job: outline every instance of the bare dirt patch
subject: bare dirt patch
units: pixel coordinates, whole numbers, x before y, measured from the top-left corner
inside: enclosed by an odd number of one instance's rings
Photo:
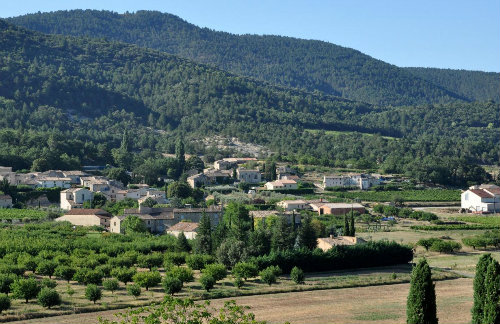
[[[239,305],[248,305],[259,320],[266,320],[272,323],[281,323],[287,321],[291,323],[322,323],[358,323],[389,324],[406,322],[406,300],[410,284],[396,284],[379,286],[312,291],[252,296],[213,300],[212,306],[220,306],[227,300],[235,299]],[[472,305],[472,279],[462,279],[440,281],[436,283],[437,304],[439,321],[443,324],[447,323],[454,324],[469,323],[471,319],[470,312]],[[106,311],[93,313],[72,315],[16,322],[14,323],[54,323],[67,324],[96,323],[99,316],[111,319],[116,311]]]

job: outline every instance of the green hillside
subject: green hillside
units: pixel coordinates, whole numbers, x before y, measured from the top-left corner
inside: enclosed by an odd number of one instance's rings
[[[131,14],[119,14],[107,11],[83,10],[31,14],[9,19],[12,23],[46,33],[78,36],[101,37],[134,44],[159,50],[203,63],[213,64],[219,68],[236,74],[250,77],[276,84],[313,91],[317,90],[329,94],[354,100],[383,105],[407,105],[461,101],[472,101],[470,97],[460,95],[440,86],[418,77],[406,70],[373,58],[355,50],[320,41],[308,40],[276,36],[238,35],[198,27],[187,22],[174,15],[151,11],[141,11]]]
[[[499,105],[492,103],[461,103],[415,107],[381,108],[328,95],[284,88],[238,76],[168,54],[127,44],[97,39],[47,35],[17,27],[0,20],[0,145],[0,164],[22,169],[77,168],[81,164],[114,164],[134,170],[148,169],[167,170],[160,152],[173,153],[177,138],[183,138],[188,152],[216,157],[218,153],[200,140],[215,135],[238,138],[243,141],[264,145],[273,151],[280,160],[315,164],[375,168],[414,175],[426,180],[442,183],[463,183],[463,174],[482,175],[471,163],[491,163],[498,161]],[[119,156],[114,149],[119,148],[125,128],[132,139],[128,156]],[[358,132],[375,135],[361,137]]]

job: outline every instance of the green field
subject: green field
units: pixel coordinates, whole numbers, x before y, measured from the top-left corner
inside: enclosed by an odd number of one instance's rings
[[[453,218],[457,220],[457,221],[461,221],[463,222],[480,224],[487,225],[493,225],[500,226],[500,216],[491,216],[487,215],[489,216],[458,216]]]
[[[40,210],[28,209],[0,209],[0,220],[24,219],[37,220],[46,218],[48,214],[48,212]]]
[[[460,190],[440,189],[429,189],[425,190],[415,190],[393,191],[367,191],[345,192],[336,192],[331,194],[339,198],[359,199],[363,201],[384,202],[394,201],[398,197],[406,201],[421,201],[425,202],[438,201],[460,201]]]

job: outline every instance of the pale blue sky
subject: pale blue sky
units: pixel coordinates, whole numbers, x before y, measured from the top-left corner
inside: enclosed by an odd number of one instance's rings
[[[416,66],[491,71],[500,72],[500,0],[311,0],[293,0],[287,1],[257,0],[253,1],[235,0],[157,0],[99,0],[77,1],[73,0],[55,1],[26,0],[24,1],[5,1],[0,7],[0,17],[10,17],[40,11],[50,11],[66,9],[104,9],[119,12],[143,10],[157,10],[174,14],[198,26],[240,34],[276,34],[308,39],[317,39],[356,49],[374,57],[399,66]]]

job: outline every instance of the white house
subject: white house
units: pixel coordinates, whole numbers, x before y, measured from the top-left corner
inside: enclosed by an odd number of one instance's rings
[[[492,185],[482,185],[480,186],[472,186],[466,191],[461,194],[461,207],[466,210],[473,213],[489,213],[500,212],[500,187]]]
[[[283,180],[278,180],[271,182],[266,182],[265,186],[267,190],[273,190],[286,189],[284,190],[296,189],[299,187],[296,181],[292,180],[281,179]]]
[[[35,180],[39,183],[38,187],[47,188],[53,188],[57,187],[64,188],[70,188],[72,179],[64,177],[65,178],[57,177],[42,177]]]
[[[334,187],[357,187],[360,189],[364,190],[376,185],[380,185],[381,181],[380,177],[377,177],[369,174],[355,173],[350,173],[352,174],[338,175],[324,176],[323,183],[323,188]]]
[[[253,183],[257,183],[261,182],[261,174],[259,170],[246,169],[242,168],[238,168],[237,171],[237,179],[242,182]]]
[[[99,209],[73,209],[68,212],[64,215],[55,219],[57,221],[69,221],[71,224],[79,226],[102,226],[108,228],[110,225],[111,214],[103,210]]]
[[[193,188],[197,188],[207,184],[209,183],[209,179],[208,178],[205,174],[201,173],[197,174],[196,174],[189,177],[187,179],[188,184]]]
[[[134,200],[138,200],[141,198],[141,194],[140,189],[128,189],[126,190],[121,190],[116,193],[116,201],[120,201],[126,199],[124,198],[129,198]]]
[[[188,222],[180,222],[172,226],[167,229],[167,234],[173,235],[177,237],[181,234],[179,233],[184,233],[185,237],[188,239],[195,239],[197,234],[197,232],[199,225],[198,223]]]
[[[277,203],[277,206],[284,209],[286,211],[301,210],[306,209],[310,209],[309,203],[307,201],[303,200],[284,200],[286,201],[281,201]]]
[[[73,188],[65,190],[60,192],[60,208],[64,210],[70,210],[74,208],[82,208],[84,201],[92,201],[94,193],[85,188]]]
[[[64,177],[70,178],[72,184],[80,184],[81,180],[80,181],[81,177],[89,176],[88,175],[88,174],[82,171],[74,170],[72,171],[62,171]]]

